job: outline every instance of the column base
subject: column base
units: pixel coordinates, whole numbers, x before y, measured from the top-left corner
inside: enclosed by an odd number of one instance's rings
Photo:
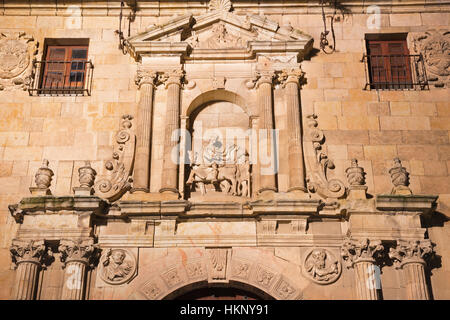
[[[29,189],[32,196],[44,196],[51,195],[51,193],[50,189],[46,188],[30,187]]]
[[[130,193],[148,193],[151,191],[147,188],[132,188],[130,191]]]
[[[368,187],[366,186],[350,186],[348,191],[348,195],[347,199],[367,199],[367,194],[366,194]]]
[[[258,199],[271,200],[275,198],[275,193],[276,195],[277,191],[275,188],[263,188],[259,190],[257,196]]]
[[[93,188],[87,187],[74,187],[73,189],[75,197],[76,196],[91,196],[93,193]]]
[[[174,188],[162,188],[159,190],[160,196],[163,196],[163,199],[166,200],[175,200],[180,199],[181,196],[180,195],[178,190]]]

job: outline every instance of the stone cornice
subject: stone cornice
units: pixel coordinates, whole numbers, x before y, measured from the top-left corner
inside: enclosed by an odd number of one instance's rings
[[[48,15],[67,16],[67,11],[70,6],[79,6],[81,10],[81,15],[96,16],[118,16],[120,12],[120,1],[103,0],[103,1],[88,2],[79,0],[68,0],[63,3],[55,0],[44,3],[38,1],[20,0],[13,3],[3,2],[0,3],[0,15]],[[320,14],[321,12],[319,1],[312,2],[307,0],[292,0],[288,1],[268,0],[259,3],[251,0],[233,0],[233,12],[238,14],[255,13],[263,12],[265,14]],[[450,1],[434,1],[412,0],[405,1],[353,0],[344,0],[341,4],[356,13],[362,13],[369,5],[378,5],[381,9],[381,13],[408,13],[415,12],[419,13],[428,12],[450,12]],[[139,10],[136,16],[170,16],[175,13],[178,14],[188,10],[196,14],[208,12],[209,6],[209,1],[189,1],[189,3],[183,2],[139,0]],[[129,9],[127,6],[124,13],[128,14]]]

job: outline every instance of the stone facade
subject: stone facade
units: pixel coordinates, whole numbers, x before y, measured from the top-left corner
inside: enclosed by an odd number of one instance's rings
[[[171,299],[202,287],[226,286],[251,292],[263,299],[450,299],[449,223],[450,193],[449,19],[450,6],[439,1],[409,1],[405,4],[371,1],[376,8],[355,0],[342,2],[345,10],[334,13],[335,52],[327,54],[319,49],[323,23],[320,2],[302,1],[139,1],[135,15],[128,5],[123,5],[122,42],[115,31],[119,27],[120,1],[71,2],[0,1],[0,299]],[[407,32],[409,53],[422,54],[430,85],[424,90],[365,90],[365,64],[360,60],[366,51],[365,34]],[[30,95],[27,90],[39,73],[33,73],[33,59],[43,60],[46,39],[89,39],[88,56],[94,66],[91,95]],[[328,28],[333,9],[326,6]]]

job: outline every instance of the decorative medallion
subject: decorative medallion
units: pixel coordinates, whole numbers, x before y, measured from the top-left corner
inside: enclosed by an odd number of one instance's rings
[[[330,284],[336,281],[339,277],[341,273],[341,264],[334,256],[331,252],[325,249],[313,249],[306,254],[304,261],[304,272],[306,276],[316,283],[323,285]]]
[[[133,254],[126,250],[122,249],[109,249],[106,253],[101,259],[100,268],[100,276],[103,281],[109,284],[116,285],[122,284],[128,282],[134,275],[136,271],[136,260]]]
[[[6,89],[19,88],[25,89],[30,82],[30,70],[32,65],[31,62],[33,57],[37,52],[37,44],[32,37],[23,32],[18,32],[20,33],[8,34],[0,33],[0,90]]]

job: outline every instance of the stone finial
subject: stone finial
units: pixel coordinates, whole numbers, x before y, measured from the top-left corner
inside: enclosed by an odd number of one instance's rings
[[[91,188],[94,184],[96,173],[96,172],[91,166],[90,161],[85,161],[85,166],[78,168],[79,176],[80,187],[89,188]]]
[[[396,158],[392,161],[394,161],[394,165],[389,171],[394,188],[392,189],[391,194],[402,195],[411,195],[412,193],[409,187],[409,174],[406,169],[402,165],[400,158]]]
[[[370,240],[366,238],[359,241],[352,239],[346,239],[343,244],[341,248],[341,255],[346,263],[348,268],[353,267],[355,263],[362,262],[369,262],[374,263],[376,259],[380,257],[382,252],[383,252],[384,248],[380,240]]]
[[[430,240],[426,239],[425,240],[407,241],[397,240],[397,244],[396,248],[390,248],[389,257],[393,260],[395,265],[397,269],[402,267],[406,264],[410,263],[414,263],[425,264],[425,259],[429,258],[434,252],[433,245]]]
[[[75,195],[79,195],[90,196],[93,192],[93,188],[92,188],[94,184],[96,175],[97,174],[95,170],[91,167],[90,161],[85,161],[85,166],[81,167],[78,169],[80,186],[73,189],[75,194]]]
[[[52,178],[54,174],[52,170],[48,167],[49,163],[48,159],[44,159],[42,163],[42,166],[38,169],[36,174],[35,175],[35,179],[36,187],[32,187],[31,186],[30,191],[32,195],[41,196],[50,195],[50,191],[49,188],[51,184]]]
[[[350,186],[360,186],[365,185],[365,177],[366,173],[365,173],[363,168],[358,166],[358,162],[356,158],[351,160],[351,166],[345,170],[348,182]]]

